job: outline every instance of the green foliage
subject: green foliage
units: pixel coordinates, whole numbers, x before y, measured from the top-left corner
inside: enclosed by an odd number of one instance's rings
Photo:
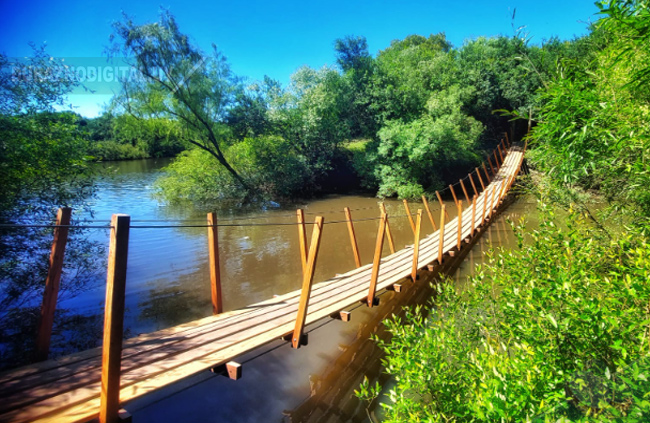
[[[637,2],[611,2],[611,8],[604,11],[613,15],[599,21],[596,31],[606,44],[592,55],[593,61],[586,64],[582,61],[564,61],[555,76],[541,96],[542,107],[538,117],[539,121],[532,134],[532,145],[536,147],[532,157],[535,165],[561,184],[588,190],[598,190],[615,206],[629,209],[637,218],[650,216],[650,197],[647,193],[650,171],[646,162],[650,142],[650,86],[643,80],[643,70],[648,68],[648,50],[641,47],[647,43],[647,38],[630,36],[650,27],[650,21],[645,12],[633,13],[633,9],[626,9]]]
[[[125,15],[124,21],[114,24],[115,35],[120,41],[114,45],[113,50],[135,58],[133,65],[144,77],[144,81],[125,81],[121,97],[123,110],[147,117],[155,116],[176,120],[185,133],[188,142],[212,155],[217,161],[237,182],[247,192],[251,187],[230,164],[223,153],[227,145],[230,131],[225,126],[224,121],[240,87],[223,55],[213,46],[213,56],[206,56],[191,42],[189,37],[181,32],[173,16],[162,12],[158,23],[138,25]]]
[[[240,169],[241,174],[254,184],[265,198],[290,197],[304,194],[304,180],[308,175],[308,168],[303,157],[299,155],[289,142],[279,136],[264,136],[253,138],[248,138],[228,148],[225,153],[226,158]],[[225,199],[243,201],[246,194],[228,172],[220,167],[214,166],[214,159],[203,150],[193,149],[181,154],[166,170],[166,175],[156,182],[162,198],[170,202],[184,200],[206,204]]]
[[[4,53],[0,53],[0,115],[16,115],[22,113],[34,113],[44,111],[52,111],[54,106],[64,106],[66,94],[79,84],[74,74],[63,61],[47,54],[44,46],[38,47],[30,43],[33,52],[31,57],[26,57],[24,61],[11,61]]]
[[[17,207],[24,209],[33,209],[38,206],[29,203],[31,199],[37,198],[48,205],[57,204],[68,204],[76,199],[83,190],[86,183],[87,144],[76,124],[76,117],[72,114],[45,113],[12,116],[0,115],[0,177],[3,182],[0,186],[0,212],[13,210]]]
[[[368,68],[372,62],[372,59],[368,51],[367,41],[365,37],[359,36],[347,36],[343,38],[335,40],[334,47],[337,58],[337,63],[341,68],[345,72],[352,70],[363,70]]]
[[[134,146],[129,143],[121,143],[117,141],[108,140],[106,141],[96,141],[91,144],[88,150],[89,155],[90,155],[98,160],[105,161],[128,160],[142,159],[149,158],[149,154],[138,146]]]
[[[387,196],[397,195],[401,198],[418,198],[425,192],[432,192],[441,188],[445,171],[460,166],[467,168],[476,161],[475,151],[478,139],[483,129],[481,124],[461,111],[463,100],[471,91],[454,86],[449,89],[432,94],[427,104],[428,113],[421,118],[409,123],[403,123],[399,121],[392,121],[379,131],[380,142],[377,149],[376,176],[379,182],[379,196]]]
[[[426,38],[421,36],[413,35],[407,37],[403,40],[394,40],[388,48],[380,52],[376,59],[376,69],[373,76],[372,97],[372,109],[378,122],[383,123],[391,120],[400,119],[404,121],[410,121],[418,118],[423,111],[433,87],[431,80],[436,78],[439,71],[450,59],[448,52],[452,46],[446,41],[445,35],[441,33]]]
[[[545,211],[540,230],[525,232],[530,241],[523,243],[524,227],[517,227],[521,249],[511,252],[501,252],[461,291],[448,284],[440,285],[435,307],[427,318],[421,308],[410,311],[404,320],[394,319],[386,323],[393,336],[389,343],[378,341],[387,354],[385,366],[397,385],[388,394],[390,401],[385,405],[387,422],[424,421],[612,421],[646,421],[650,416],[650,402],[647,397],[650,387],[650,361],[648,336],[650,288],[650,244],[643,240],[635,242],[632,232],[618,241],[609,242],[588,226],[581,215],[571,215],[560,227],[549,211]]]
[[[54,222],[57,207],[68,206],[80,211],[93,191],[93,182],[89,175],[87,151],[89,147],[79,117],[72,112],[52,113],[53,106],[64,104],[64,96],[76,83],[59,61],[52,59],[40,48],[29,62],[32,67],[29,74],[35,78],[20,78],[11,74],[10,63],[0,54],[0,92],[7,95],[0,96],[0,214],[1,224]],[[52,239],[51,229],[25,227],[21,228],[4,227],[0,232],[0,348],[0,368],[28,363],[30,359],[39,311],[35,306],[42,297]],[[61,296],[73,295],[83,289],[96,275],[97,255],[103,256],[101,248],[87,239],[85,231],[71,231],[66,254],[66,264],[61,283]],[[55,335],[52,345],[58,349],[63,341]]]

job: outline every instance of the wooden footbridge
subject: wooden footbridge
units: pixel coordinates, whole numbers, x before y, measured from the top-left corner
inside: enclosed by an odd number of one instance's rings
[[[399,291],[406,278],[416,279],[419,269],[442,266],[447,257],[455,255],[487,226],[507,195],[522,166],[525,148],[510,146],[502,142],[494,153],[495,164],[489,159],[490,172],[485,164],[474,172],[477,181],[470,175],[472,198],[461,179],[460,183],[466,202],[465,208],[451,185],[459,216],[449,219],[442,200],[438,227],[426,201],[423,206],[436,232],[419,239],[423,210],[418,210],[415,220],[408,214],[414,236],[414,245],[395,251],[385,208],[381,213],[373,264],[361,265],[356,247],[353,222],[348,209],[346,213],[357,268],[328,280],[312,284],[324,222],[323,217],[316,217],[309,247],[305,233],[304,215],[299,209],[297,217],[303,267],[303,289],[234,311],[222,313],[218,253],[217,216],[208,214],[212,286],[213,316],[123,341],[124,294],[126,279],[126,262],[130,221],[127,215],[114,215],[112,219],[103,347],[19,368],[0,375],[0,422],[78,422],[99,418],[101,422],[115,422],[127,418],[129,414],[119,409],[127,402],[199,372],[212,370],[238,379],[242,367],[233,360],[245,353],[281,338],[287,339],[295,349],[306,344],[305,326],[324,318],[349,319],[348,308],[361,302],[370,307],[376,304],[376,292],[386,289]],[[39,334],[39,342],[47,348],[56,299],[60,269],[56,264],[64,246],[59,233],[55,238],[42,315],[45,334]],[[388,240],[392,255],[381,258],[384,239]]]

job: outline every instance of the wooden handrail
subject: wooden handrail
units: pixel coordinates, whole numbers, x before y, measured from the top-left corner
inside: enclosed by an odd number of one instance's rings
[[[380,211],[386,215],[386,235],[389,243],[389,247],[392,254],[396,253],[394,241],[390,227],[390,225],[384,202],[383,204],[381,202]]]
[[[350,210],[349,207],[345,207],[344,212],[346,217],[348,230],[354,258],[355,262],[357,268],[361,267],[361,262],[357,242]]]
[[[436,225],[426,197],[422,194],[422,200],[429,219],[432,225],[434,231],[438,230]]]
[[[104,423],[114,423],[118,421],[121,368],[121,361],[125,299],[125,293],[129,238],[130,216],[122,214],[113,214],[111,221],[111,228],[107,277],[104,328],[102,352],[102,366],[99,422]]]
[[[441,207],[441,214],[440,223],[439,236],[438,259],[439,264],[442,264],[443,258],[444,241],[445,229],[445,216],[446,212],[444,202]]]
[[[422,215],[422,211],[420,208],[417,212],[416,230],[414,236],[413,264],[412,267],[411,277],[414,283],[417,279],[417,275],[419,255],[420,239],[420,235]]]
[[[322,216],[316,216],[309,249],[306,271],[303,275],[301,294],[299,302],[297,316],[292,338],[292,347],[296,349],[300,347],[303,335],[304,327],[308,310],[308,306],[311,292],[317,257],[320,245],[324,219]]]
[[[297,215],[299,242],[300,255],[301,259],[301,263],[303,275],[305,274],[307,265],[307,252],[308,248],[307,246],[306,231],[304,213],[304,209],[297,209],[296,213]]]
[[[67,241],[72,209],[67,207],[58,209],[56,223],[49,261],[49,265],[45,285],[36,342],[36,350],[35,361],[43,361],[48,358],[50,346],[53,323],[57,303],[66,245]]]
[[[209,246],[209,260],[211,283],[211,295],[213,311],[213,316],[223,312],[223,306],[221,282],[218,237],[217,214],[213,212],[207,215],[208,234]]]
[[[460,180],[460,184],[465,196],[466,200],[468,203],[470,202],[468,193],[464,184],[463,180],[461,178]]]
[[[382,212],[380,220],[376,242],[376,246],[374,254],[372,271],[367,302],[368,307],[373,307],[375,300],[376,289],[379,273],[384,240],[385,231],[387,219],[387,213]]]
[[[406,199],[405,200],[404,198],[403,203],[406,213],[408,219],[413,233],[415,233],[415,225],[408,203]]]

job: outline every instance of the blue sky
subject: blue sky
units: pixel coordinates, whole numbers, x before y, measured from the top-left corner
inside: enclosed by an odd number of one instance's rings
[[[542,0],[390,1],[353,0],[303,1],[218,0],[203,4],[195,4],[189,1],[79,1],[34,1],[0,0],[0,51],[11,57],[20,57],[31,54],[28,42],[47,43],[47,52],[53,56],[72,58],[101,58],[109,40],[112,22],[121,19],[122,11],[133,17],[138,24],[156,20],[161,7],[168,9],[176,18],[182,32],[189,34],[201,48],[208,52],[212,42],[225,54],[235,74],[256,80],[268,75],[286,85],[292,73],[303,64],[317,68],[334,62],[333,42],[337,38],[349,35],[362,35],[367,38],[370,52],[374,55],[395,39],[401,39],[411,34],[427,35],[444,31],[454,46],[461,46],[464,41],[481,36],[510,35],[514,33],[512,15],[516,8],[514,27],[523,26],[535,44],[554,36],[569,39],[586,33],[588,22],[597,20],[597,8],[592,0],[567,0],[560,2]],[[101,104],[111,99],[109,93],[71,95],[70,101],[82,115],[94,116],[101,112]]]

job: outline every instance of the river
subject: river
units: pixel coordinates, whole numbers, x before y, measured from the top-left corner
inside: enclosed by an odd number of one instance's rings
[[[403,294],[385,293],[379,308],[354,310],[352,322],[326,321],[309,328],[309,345],[295,351],[281,341],[237,360],[244,363],[242,379],[237,382],[206,372],[187,379],[168,390],[158,392],[127,405],[137,422],[217,421],[222,422],[311,421],[369,421],[368,413],[379,413],[376,406],[368,410],[352,396],[363,376],[386,381],[380,370],[381,353],[368,339],[371,333],[383,334],[382,317],[398,312],[401,306],[427,302],[430,292],[430,278],[425,271],[422,279]],[[130,337],[211,315],[207,239],[207,229],[187,227],[206,223],[205,210],[162,204],[152,196],[152,185],[169,159],[107,163],[100,165],[107,176],[99,180],[97,196],[89,201],[95,215],[87,217],[96,224],[107,223],[113,213],[129,214],[135,227],[131,229],[128,262],[125,323],[125,332]],[[380,203],[376,198],[360,196],[333,196],[298,204],[273,204],[252,209],[219,210],[219,223],[237,225],[219,228],[220,254],[224,310],[232,310],[300,288],[301,266],[295,225],[268,225],[295,223],[295,208],[304,208],[308,222],[318,215],[324,216],[326,222],[315,275],[315,282],[352,269],[354,262],[345,223],[331,223],[344,220],[343,207],[350,207],[354,220],[378,217]],[[491,247],[512,246],[514,238],[505,218],[517,219],[535,206],[525,199],[519,199],[502,214],[469,253],[467,258],[451,277],[462,284]],[[62,300],[59,307],[82,315],[101,317],[105,291],[105,275],[100,275],[90,289],[75,297]],[[412,233],[401,202],[385,200],[397,249],[412,243]],[[366,220],[355,225],[362,263],[370,263],[374,249],[377,220]],[[88,232],[91,238],[107,246],[109,231],[101,229]],[[433,230],[424,213],[423,232],[429,233]],[[412,213],[423,206],[413,202]],[[451,201],[446,208],[454,209]]]

